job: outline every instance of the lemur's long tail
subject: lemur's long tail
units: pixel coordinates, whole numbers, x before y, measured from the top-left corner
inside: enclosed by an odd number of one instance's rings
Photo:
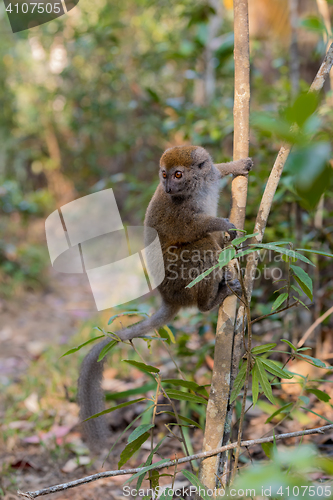
[[[80,407],[80,419],[84,420],[91,416],[104,410],[104,395],[101,386],[105,357],[99,363],[97,360],[103,348],[111,341],[109,337],[93,347],[84,359],[81,368],[78,383],[78,399]],[[178,311],[180,307],[163,304],[159,310],[150,317],[129,327],[116,332],[117,335],[123,340],[128,340],[145,335],[152,330],[157,329],[173,319]],[[103,415],[99,417],[89,420],[83,424],[84,433],[91,448],[99,448],[108,435],[107,423]]]

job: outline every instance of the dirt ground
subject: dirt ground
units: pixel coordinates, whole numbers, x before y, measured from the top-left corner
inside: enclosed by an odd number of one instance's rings
[[[7,300],[2,299],[0,303],[0,382],[6,392],[14,385],[19,388],[23,383],[30,364],[41,359],[44,351],[52,346],[70,343],[70,338],[78,332],[87,321],[98,317],[89,286],[83,276],[58,274],[52,273],[46,290],[37,292],[27,292]],[[33,423],[18,415],[13,415],[13,421],[4,425],[3,430],[11,429],[17,431],[14,435],[1,442],[0,461],[2,468],[0,497],[9,500],[18,499],[17,491],[33,491],[57,484],[75,480],[90,474],[119,468],[117,464],[125,440],[120,440],[104,466],[105,450],[98,456],[91,454],[82,439],[79,426],[78,407],[76,402],[66,399],[65,394],[55,402],[56,419],[50,431],[36,435]],[[81,500],[97,498],[102,500],[124,498],[122,487],[127,477],[117,477],[95,481],[67,491],[53,494],[50,498]],[[109,421],[112,428],[114,441],[143,408],[139,404],[111,413]],[[116,371],[113,367],[106,369],[103,388],[115,391],[121,391],[140,386],[142,374],[138,371],[136,380],[123,382],[114,378]],[[167,439],[162,452],[164,456],[184,456],[181,447],[174,438],[170,444]],[[40,403],[37,397],[37,388],[32,387],[32,391],[24,400],[25,407],[31,412],[38,412]],[[127,467],[135,467],[146,460],[150,452],[150,443],[145,443],[135,459],[130,459]],[[192,442],[195,450],[199,450],[201,445],[201,430]],[[3,418],[6,411],[6,398],[0,401],[0,411]],[[20,430],[30,432],[28,437],[20,438]],[[170,478],[163,478],[166,484],[170,483]],[[67,452],[60,451],[65,447]]]
[[[52,421],[51,429],[37,433],[33,423],[19,412],[3,425],[3,432],[8,437],[0,440],[0,462],[2,470],[0,482],[0,496],[6,500],[18,499],[17,491],[32,491],[78,479],[87,475],[107,470],[115,470],[125,441],[121,439],[104,465],[105,451],[96,457],[91,454],[83,441],[79,426],[78,407],[70,391],[63,387],[56,397],[50,389],[47,404],[53,406],[53,412],[41,412],[42,402],[37,398],[39,380],[35,380],[36,388],[32,385],[30,393],[25,395],[23,403],[26,411]],[[15,386],[17,392],[24,384],[26,375],[32,363],[41,361],[46,350],[53,346],[64,346],[61,352],[78,343],[71,343],[71,337],[81,330],[88,320],[97,320],[98,316],[88,284],[84,276],[51,274],[47,289],[37,292],[28,292],[0,302],[0,380],[3,396]],[[127,477],[116,477],[95,481],[64,492],[52,494],[48,498],[75,500],[96,499],[103,500],[124,498],[122,487]],[[109,415],[109,421],[113,434],[113,442],[144,408],[140,404],[124,408]],[[272,424],[264,424],[268,416],[258,407],[247,414],[251,421],[244,433],[245,438],[258,438],[272,429]],[[137,387],[144,383],[141,372],[137,372],[134,379],[123,381],[115,378],[116,368],[111,366],[105,370],[104,389],[121,391]],[[279,428],[279,432],[299,431],[300,425],[315,427],[322,420],[312,414],[301,423],[293,420],[286,420]],[[161,449],[161,457],[184,456],[179,441],[166,439]],[[136,467],[145,462],[150,452],[150,443],[146,442],[136,457],[132,457],[125,467]],[[329,454],[333,440],[333,434],[312,438],[324,452]],[[191,439],[194,452],[201,451],[202,433],[199,429],[193,433]],[[251,448],[251,459],[264,457],[260,446]],[[162,418],[155,432],[156,444],[165,429]],[[0,401],[1,421],[8,410],[5,396]],[[320,414],[325,408],[320,401],[314,410]],[[78,372],[78,366],[72,366],[74,382]],[[324,388],[333,397],[332,383]],[[59,359],[58,353],[51,370],[56,370]],[[170,477],[163,477],[162,484],[170,484]],[[206,370],[210,369],[208,360]]]
[[[41,355],[43,351],[51,345],[66,343],[80,328],[83,322],[96,316],[96,311],[88,284],[82,276],[53,274],[51,278],[47,290],[35,293],[31,292],[23,294],[10,300],[0,300],[0,380],[3,386],[8,388],[13,383],[20,383],[23,379],[30,363]],[[3,471],[1,482],[2,489],[6,491],[3,497],[7,500],[17,498],[14,490],[31,491],[82,477],[88,472],[87,466],[78,467],[70,463],[70,458],[54,458],[51,450],[38,444],[9,439],[0,451],[0,459]],[[121,480],[101,480],[64,493],[53,494],[53,498],[89,499],[94,498],[109,499],[121,496],[119,487],[124,481],[122,477]],[[76,404],[64,401],[65,409],[72,417],[68,419],[67,436],[82,446],[81,436],[77,428],[78,416]],[[89,468],[90,474],[101,470],[101,460],[97,459]],[[32,411],[37,404],[32,397],[26,402]],[[63,443],[60,429],[55,433],[59,442],[59,447]],[[25,425],[17,417],[16,426]],[[2,403],[0,408],[3,416],[5,409]],[[10,465],[11,471],[7,470]]]

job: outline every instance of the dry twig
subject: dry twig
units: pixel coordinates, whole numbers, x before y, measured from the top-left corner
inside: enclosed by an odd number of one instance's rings
[[[107,471],[88,476],[74,481],[53,486],[35,491],[22,492],[18,491],[18,495],[22,497],[31,499],[48,494],[66,490],[80,485],[92,482],[99,479],[110,477],[133,474],[144,471],[144,467],[137,468],[111,471]],[[258,439],[242,441],[241,444],[242,447],[248,447],[259,444],[291,438],[307,435],[316,434],[322,434],[328,430],[333,429],[333,424],[328,425],[316,428],[277,435]],[[212,450],[177,459],[170,459],[170,461],[159,465],[149,470],[157,470],[200,459],[204,460],[212,456],[215,456],[226,450],[237,448],[237,442],[234,442],[219,448]]]

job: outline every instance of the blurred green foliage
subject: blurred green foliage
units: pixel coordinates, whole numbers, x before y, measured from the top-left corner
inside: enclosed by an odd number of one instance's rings
[[[12,35],[2,2],[0,6],[0,185],[0,294],[8,296],[20,286],[35,288],[45,283],[45,266],[49,264],[45,243],[29,240],[26,228],[43,219],[56,208],[56,198],[49,177],[60,168],[61,176],[72,180],[77,197],[112,186],[124,222],[141,224],[148,203],[158,182],[158,161],[164,149],[172,145],[188,142],[206,147],[216,162],[231,160],[232,154],[234,64],[233,59],[233,27],[232,12],[226,9],[213,53],[215,96],[209,101],[202,96],[203,70],[209,36],[209,24],[214,11],[208,2],[192,2],[188,0],[125,0],[118,2],[80,0],[79,5],[66,16],[36,28]],[[317,96],[306,93],[316,72],[308,70],[300,80],[300,94],[292,98],[288,48],[277,43],[267,48],[267,41],[255,39],[251,43],[251,125],[250,154],[254,160],[254,169],[249,178],[246,230],[251,234],[263,190],[281,143],[292,142],[294,146],[276,194],[265,235],[266,241],[286,240],[295,241],[298,247],[330,251],[333,240],[332,152],[331,147],[333,111],[325,92]],[[180,367],[192,378],[213,353],[216,312],[207,315],[183,311],[183,332],[178,332],[175,349]],[[270,450],[272,462],[256,466],[239,477],[238,487],[261,487],[264,479],[268,486],[278,479],[283,488],[309,484],[308,472],[315,466],[311,449],[300,449],[286,455]],[[272,266],[281,268],[288,275],[287,263],[270,259],[259,262],[260,279],[256,280],[253,296],[253,316],[270,313],[280,284],[273,284]],[[318,256],[313,294],[315,298],[320,287],[320,307],[326,311],[332,302],[332,263],[327,257]],[[323,35],[324,25],[317,16],[306,16],[300,23],[303,29]],[[322,41],[307,54],[309,68],[318,68],[326,47]],[[219,214],[226,217],[230,207],[230,179],[224,179]],[[187,417],[204,422],[204,410],[193,400]],[[113,365],[118,366],[125,355],[118,348],[112,355]],[[332,474],[332,462],[320,461],[318,470]],[[202,346],[192,342],[193,329],[199,330]],[[305,389],[320,398],[322,392],[315,386]],[[269,416],[276,415],[276,408],[269,405]],[[318,204],[324,193],[324,206],[318,209]],[[183,415],[185,408],[183,399],[179,404]],[[323,223],[314,223],[319,213]],[[275,341],[277,335],[272,331],[270,341]],[[291,418],[301,418],[295,412]]]
[[[178,0],[152,2],[147,0],[115,2],[81,0],[79,5],[67,15],[39,27],[12,35],[3,5],[0,6],[0,101],[3,111],[0,118],[0,210],[6,215],[18,211],[24,220],[47,215],[55,206],[55,198],[49,183],[50,174],[57,166],[57,147],[59,152],[62,175],[73,181],[77,197],[112,186],[125,223],[142,223],[145,210],[158,181],[157,173],[159,156],[167,146],[189,142],[207,147],[216,162],[231,160],[233,125],[233,28],[232,11],[226,8],[213,53],[216,93],[212,100],[202,99],[203,71],[210,21],[214,13],[209,3]],[[272,42],[268,64],[265,41],[253,40],[251,48],[251,131],[250,150],[255,166],[250,176],[246,229],[251,232],[263,190],[281,141],[293,141],[295,145],[276,195],[266,234],[268,240],[297,238],[302,244],[329,247],[333,212],[331,189],[330,146],[333,114],[325,95],[306,94],[315,72],[300,81],[301,94],[292,99],[289,75],[289,55],[286,47]],[[325,189],[324,230],[314,226],[314,213]],[[308,53],[308,64],[318,68],[325,48],[322,41]],[[305,16],[300,22],[304,29],[325,33],[318,17]],[[220,206],[221,215],[227,215],[230,205],[229,180],[224,180]],[[271,285],[264,283],[258,292],[273,301]]]

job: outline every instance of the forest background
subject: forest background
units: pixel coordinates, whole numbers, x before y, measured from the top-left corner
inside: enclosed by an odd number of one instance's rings
[[[49,465],[50,482],[87,464],[77,460],[69,472],[64,469],[73,456],[81,456],[73,429],[78,421],[75,400],[79,355],[76,362],[57,359],[70,347],[88,339],[95,325],[104,325],[110,313],[96,315],[86,283],[77,277],[57,275],[51,271],[44,233],[44,220],[56,207],[80,197],[112,186],[124,223],[141,226],[146,208],[158,182],[158,160],[167,147],[188,143],[206,147],[216,163],[232,159],[234,70],[232,1],[132,1],[80,0],[80,4],[65,16],[28,31],[12,34],[3,4],[0,10],[0,140],[0,340],[2,344],[0,375],[5,392],[0,408],[3,419],[3,494],[15,490],[16,482],[37,484],[39,462],[59,461],[55,479]],[[323,58],[331,35],[331,1],[301,0],[251,0],[249,7],[251,78],[251,119],[250,154],[255,164],[250,176],[245,229],[251,233],[263,189],[282,141],[296,142],[276,194],[264,241],[291,240],[297,247],[332,252],[333,219],[331,142],[333,115],[329,80],[311,114],[302,100]],[[292,310],[283,316],[268,318],[254,330],[255,345],[286,338],[296,345],[309,326],[332,306],[333,270],[330,258],[317,255],[313,272],[313,301],[303,298],[310,309]],[[216,317],[185,310],[174,325],[177,355],[187,367],[189,376],[202,384],[209,383]],[[277,288],[275,268],[286,272],[283,262],[267,257],[260,262],[252,303],[254,317],[270,313]],[[305,413],[298,409],[281,425],[284,430],[298,430],[301,425],[324,423],[320,416],[333,420],[332,406],[312,395]],[[124,351],[113,354],[105,388],[112,392],[132,390],[144,382],[140,373],[120,366]],[[306,345],[312,348],[311,355],[330,363],[333,359],[333,324],[329,316],[312,334]],[[264,400],[250,418],[252,431],[248,436],[257,437],[270,429],[265,419],[276,410]],[[225,178],[219,205],[220,216],[227,216],[230,208],[230,180]],[[133,305],[150,312],[158,305],[154,298]],[[331,394],[329,371],[319,389]],[[281,400],[295,396],[286,386],[280,390]],[[191,411],[203,425],[204,414],[196,405]],[[306,377],[308,366],[298,362],[297,370]],[[296,120],[301,129],[300,135],[289,129]],[[194,450],[201,447],[200,436],[192,438]],[[122,431],[122,423],[112,422],[115,433]],[[134,415],[121,413],[120,420],[129,421]],[[308,376],[320,377],[313,370]],[[49,445],[35,448],[43,441]],[[65,432],[73,437],[66,441]]]

